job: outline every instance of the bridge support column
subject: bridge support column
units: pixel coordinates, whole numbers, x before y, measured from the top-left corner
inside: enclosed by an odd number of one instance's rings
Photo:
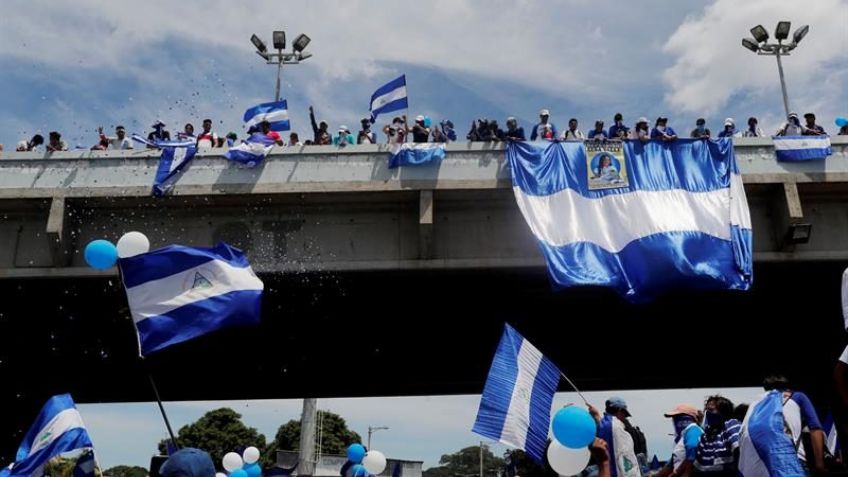
[[[70,255],[68,251],[70,248],[69,240],[65,232],[64,221],[66,213],[65,197],[53,197],[51,204],[46,229],[47,236],[52,258],[53,267],[65,267],[70,261]]]
[[[433,259],[433,254],[434,231],[433,218],[433,206],[434,199],[432,190],[421,190],[419,204],[419,259]]]
[[[782,184],[782,200],[778,200],[779,208],[777,220],[775,222],[778,228],[776,231],[778,243],[782,245],[783,251],[788,252],[794,251],[796,244],[808,242],[812,226],[804,221],[804,216],[798,188],[796,182],[787,182]]]

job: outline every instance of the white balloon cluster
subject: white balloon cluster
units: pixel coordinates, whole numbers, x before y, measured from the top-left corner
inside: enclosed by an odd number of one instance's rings
[[[261,477],[262,470],[258,463],[260,456],[260,451],[255,447],[249,447],[244,450],[242,456],[235,452],[227,453],[222,460],[222,467],[229,473],[229,477]],[[227,474],[217,472],[216,477],[228,477]]]
[[[584,470],[588,464],[590,457],[590,453],[589,449],[585,447],[577,449],[567,448],[554,439],[549,445],[547,452],[548,463],[552,469],[562,476],[569,476],[577,474]]]

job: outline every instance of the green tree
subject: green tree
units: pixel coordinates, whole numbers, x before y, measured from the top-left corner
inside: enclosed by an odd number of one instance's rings
[[[428,469],[423,472],[423,477],[475,477],[480,475],[480,446],[471,446],[463,449],[453,454],[448,454],[442,455],[438,467],[433,467]],[[494,455],[487,445],[482,445],[484,475],[490,477],[498,474],[503,468],[504,460]]]
[[[221,408],[207,413],[194,423],[182,427],[176,436],[180,447],[193,447],[201,449],[210,454],[217,468],[221,470],[221,462],[224,455],[229,452],[234,452],[244,447],[253,446],[257,447],[261,452],[265,453],[266,441],[265,436],[261,434],[254,428],[247,427],[241,420],[242,415],[229,408]],[[167,440],[162,440],[159,444],[159,451],[164,454],[167,447]]]
[[[322,454],[344,455],[348,446],[354,443],[362,443],[361,436],[348,428],[344,419],[340,416],[328,411],[321,411],[321,420],[322,440],[321,450]],[[278,429],[275,439],[268,447],[268,452],[264,453],[263,458],[264,465],[273,465],[276,461],[275,450],[299,450],[301,425],[300,420],[291,420]]]
[[[146,477],[148,474],[148,470],[142,467],[136,466],[132,466],[120,465],[105,470],[103,473],[109,477]]]
[[[510,450],[505,453],[505,460],[511,460],[515,470],[515,474],[524,477],[556,477],[559,475],[549,467],[546,462],[542,465],[536,462],[523,451],[519,449]]]
[[[47,462],[44,466],[44,475],[51,477],[72,477],[77,460],[83,452],[70,455],[55,457]],[[101,477],[99,470],[95,468],[95,477]]]

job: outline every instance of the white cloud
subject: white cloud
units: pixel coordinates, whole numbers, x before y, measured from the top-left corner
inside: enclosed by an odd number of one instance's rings
[[[791,20],[794,29],[806,24],[810,24],[810,33],[784,62],[791,107],[800,111],[816,110],[820,117],[830,117],[848,108],[845,93],[847,75],[845,66],[848,61],[848,0],[820,0],[802,3],[795,0],[753,0],[742,2],[731,0],[718,0],[704,8],[702,12],[686,19],[670,37],[663,47],[664,52],[674,57],[674,64],[665,70],[663,77],[668,89],[665,99],[672,107],[682,111],[711,114],[732,106],[734,102],[749,102],[752,98],[771,106],[782,115],[782,102],[775,58],[759,57],[741,47],[741,37],[750,37],[749,29],[761,22],[771,33],[779,20]]]

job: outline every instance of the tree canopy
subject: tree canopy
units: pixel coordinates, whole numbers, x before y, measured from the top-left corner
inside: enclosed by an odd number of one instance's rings
[[[321,450],[322,454],[329,454],[344,455],[348,446],[354,443],[362,443],[361,436],[348,428],[345,419],[334,413],[327,411],[321,411],[322,417],[322,440]],[[301,425],[300,420],[291,420],[279,428],[273,442],[268,446],[267,459],[262,459],[268,466],[271,458],[275,459],[274,454],[276,450],[283,450],[294,451],[299,450]]]
[[[439,462],[440,466],[429,468],[423,472],[423,477],[476,477],[480,475],[480,446],[467,447],[455,453],[442,455]],[[491,477],[500,473],[503,468],[504,463],[503,459],[495,456],[485,444],[482,447],[484,476]]]
[[[109,477],[146,477],[148,474],[148,470],[142,467],[137,466],[133,466],[119,465],[105,470],[103,473]]]

